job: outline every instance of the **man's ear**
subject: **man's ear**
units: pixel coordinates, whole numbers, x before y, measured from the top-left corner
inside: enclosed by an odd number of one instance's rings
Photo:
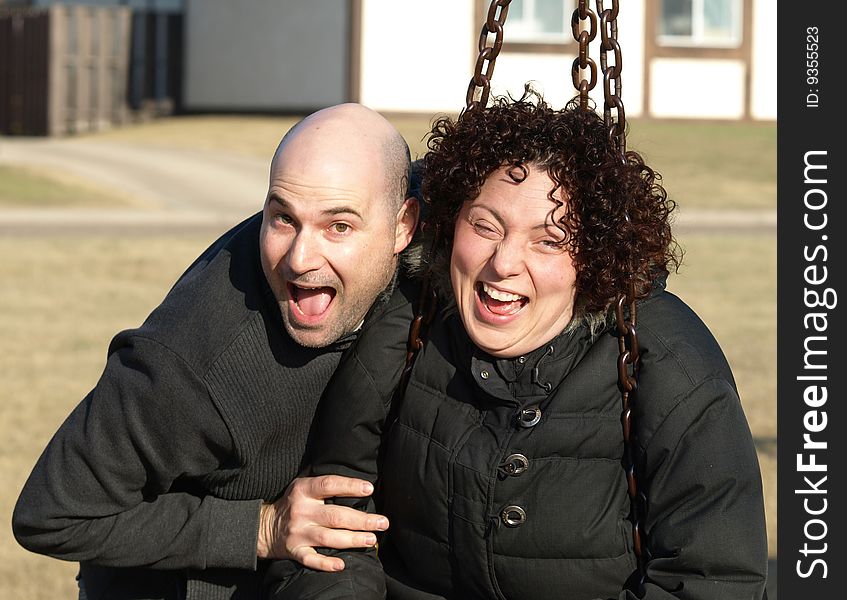
[[[396,224],[394,254],[398,254],[409,244],[415,232],[419,218],[419,203],[417,199],[413,197],[409,197],[404,202],[397,214],[396,219]]]

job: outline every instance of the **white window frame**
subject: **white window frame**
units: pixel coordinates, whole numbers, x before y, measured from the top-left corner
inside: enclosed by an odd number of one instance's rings
[[[692,35],[668,35],[658,34],[657,43],[661,46],[692,47],[737,48],[741,46],[744,14],[743,5],[743,0],[735,0],[732,4],[732,30],[727,38],[707,38],[705,32],[705,5],[708,0],[692,0]],[[660,7],[658,18],[663,19],[663,12]],[[661,21],[659,27],[660,32],[662,28]]]
[[[570,18],[577,5],[576,0],[560,0],[563,5],[563,18],[562,25],[563,31],[559,33],[547,33],[523,29],[519,27],[523,22],[510,12],[507,18],[505,26],[505,42],[526,43],[554,43],[565,44],[574,42],[573,36],[570,26]],[[536,0],[522,0],[524,4],[524,9],[531,15],[535,14]]]

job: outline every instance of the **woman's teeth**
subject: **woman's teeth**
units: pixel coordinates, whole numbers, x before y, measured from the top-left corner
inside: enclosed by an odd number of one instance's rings
[[[493,288],[484,283],[483,282],[482,289],[487,295],[496,300],[506,302],[511,302],[521,300],[523,296],[516,294],[500,291]]]

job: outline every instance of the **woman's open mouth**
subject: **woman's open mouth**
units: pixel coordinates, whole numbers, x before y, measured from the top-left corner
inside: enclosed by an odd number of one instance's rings
[[[495,318],[514,317],[529,301],[527,297],[518,294],[497,289],[483,282],[478,282],[476,286],[476,294],[481,308]],[[484,311],[481,316],[485,316]]]

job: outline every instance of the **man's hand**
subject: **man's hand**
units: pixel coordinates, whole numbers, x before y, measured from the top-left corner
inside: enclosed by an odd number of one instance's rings
[[[293,559],[312,569],[324,571],[343,571],[344,563],[342,559],[319,554],[314,547],[325,547],[337,549],[372,547],[376,544],[376,537],[373,531],[385,531],[388,527],[388,519],[381,515],[365,513],[349,507],[324,503],[325,498],[337,497],[365,497],[373,494],[373,485],[367,481],[334,475],[296,478],[274,504],[262,504],[260,519],[257,552],[259,558]]]

